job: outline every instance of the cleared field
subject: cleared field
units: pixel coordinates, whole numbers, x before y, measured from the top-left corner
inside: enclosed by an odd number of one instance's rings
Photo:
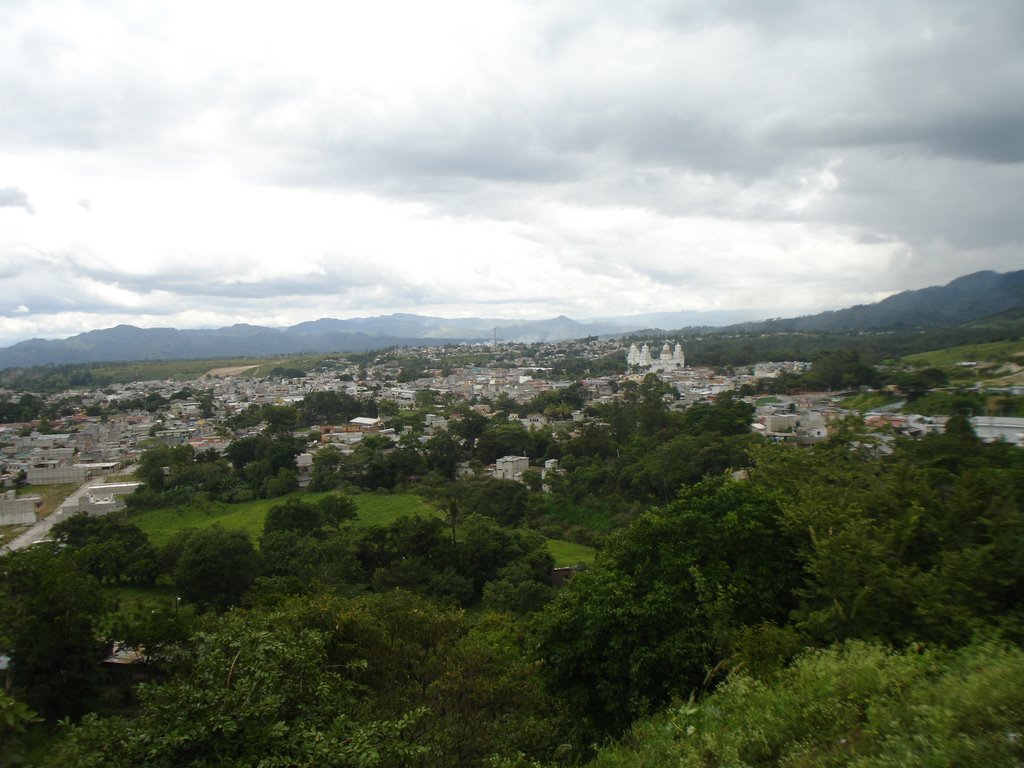
[[[227,529],[247,531],[255,543],[262,533],[264,521],[270,508],[289,498],[301,498],[306,501],[316,501],[327,493],[298,493],[289,496],[237,504],[209,504],[198,506],[167,508],[142,512],[132,515],[129,520],[144,531],[155,546],[163,546],[177,531],[187,528],[199,528],[217,525]],[[357,525],[376,525],[385,524],[403,516],[417,515],[426,516],[440,514],[418,496],[401,494],[391,495],[361,494],[352,497],[358,509]]]
[[[859,411],[863,413],[885,406],[894,404],[903,399],[897,395],[890,393],[868,393],[857,395],[846,399],[841,402],[842,407]]]
[[[419,496],[411,494],[361,494],[353,497],[358,509],[359,516],[356,522],[362,525],[385,525],[401,517],[407,516],[436,517],[442,516],[438,510]]]
[[[281,355],[263,358],[226,358],[183,360],[149,360],[125,362],[106,362],[82,364],[81,368],[89,370],[97,381],[126,383],[133,381],[164,380],[189,380],[199,378],[206,374],[215,375],[230,375],[263,376],[278,366],[301,367],[314,365],[326,359],[337,359],[343,355],[329,354],[308,355]]]
[[[581,564],[592,564],[597,550],[585,545],[559,540],[547,539],[548,548],[555,560],[555,567],[563,567]]]
[[[954,347],[906,356],[903,361],[912,365],[942,367],[955,365],[961,362],[1000,363],[1016,359],[1017,362],[1024,362],[1024,340],[1018,339]]]
[[[259,368],[257,365],[251,365],[247,366],[242,366],[215,368],[206,372],[208,376],[219,377],[227,377],[239,375]]]
[[[64,484],[33,486],[26,486],[18,490],[18,496],[35,495],[42,495],[43,507],[43,517],[47,516],[51,513],[70,495],[79,487],[76,483]]]

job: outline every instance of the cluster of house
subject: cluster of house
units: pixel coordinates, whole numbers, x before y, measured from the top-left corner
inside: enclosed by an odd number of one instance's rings
[[[169,445],[190,444],[198,450],[223,450],[234,436],[221,426],[224,419],[252,405],[296,403],[312,392],[329,391],[394,403],[398,409],[414,408],[426,402],[506,398],[523,405],[540,394],[572,386],[573,380],[550,380],[546,363],[573,354],[595,359],[624,353],[628,366],[625,375],[583,377],[579,382],[590,403],[611,402],[623,396],[625,381],[641,382],[652,371],[676,391],[665,398],[676,409],[784,372],[801,373],[810,364],[797,361],[763,363],[729,375],[707,368],[687,366],[681,345],[665,343],[655,358],[648,344],[624,346],[622,342],[592,340],[564,345],[510,345],[503,351],[504,367],[448,366],[439,350],[419,350],[425,360],[434,355],[435,366],[416,379],[405,381],[399,363],[385,357],[365,367],[344,364],[298,378],[259,379],[242,376],[205,377],[198,381],[148,381],[107,387],[102,391],[73,393],[82,399],[83,410],[56,424],[61,433],[39,434],[29,425],[0,425],[0,483],[8,489],[17,484],[81,483],[132,463],[146,442],[155,438]],[[774,441],[810,444],[827,438],[828,422],[842,411],[829,395],[794,397],[763,398],[758,404],[752,429]],[[309,476],[314,450],[327,443],[348,451],[369,432],[398,440],[385,419],[359,417],[345,424],[323,426],[307,451],[297,461],[301,481]],[[916,436],[943,429],[944,420],[894,413],[868,414],[868,423],[892,427],[891,431]],[[1024,419],[975,417],[971,421],[980,437],[1024,445]],[[0,499],[0,525],[30,518],[38,513],[38,499],[5,493]],[[106,409],[103,417],[85,415],[86,407],[142,399],[155,393],[170,403],[155,413],[139,410],[116,412]],[[74,501],[84,509],[103,510],[115,508],[124,489],[97,488]],[[521,479],[529,464],[525,457],[503,457],[492,469],[496,478]],[[447,427],[449,415],[426,413],[421,440]],[[545,427],[549,416],[535,413],[508,415],[530,429]],[[174,396],[186,389],[203,391],[211,397],[206,404]],[[583,410],[575,410],[569,418],[576,422],[586,419]],[[491,414],[487,404],[474,405],[483,414]],[[15,393],[0,391],[0,397],[15,398]],[[537,469],[543,472],[558,470],[553,466]]]

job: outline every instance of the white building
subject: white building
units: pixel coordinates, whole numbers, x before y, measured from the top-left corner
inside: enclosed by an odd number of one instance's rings
[[[981,441],[988,442],[1002,441],[1019,446],[1024,448],[1024,418],[999,416],[995,417],[985,416],[974,416],[969,420],[976,434]]]
[[[497,459],[495,467],[495,478],[509,480],[521,481],[522,475],[529,467],[529,458],[524,456],[506,456]]]
[[[677,342],[673,350],[667,342],[663,345],[659,359],[654,359],[651,354],[650,347],[645,342],[639,350],[635,343],[631,344],[627,356],[627,365],[634,366],[664,372],[685,367],[685,357],[681,345]]]
[[[123,497],[132,493],[140,486],[140,482],[121,483],[97,484],[89,487],[87,491],[80,494],[75,503],[66,503],[61,507],[60,514],[67,515],[82,513],[97,516],[121,510],[126,506]]]
[[[31,525],[37,522],[38,518],[37,511],[42,504],[42,496],[31,496],[17,497],[15,490],[9,490],[0,496],[0,525]]]

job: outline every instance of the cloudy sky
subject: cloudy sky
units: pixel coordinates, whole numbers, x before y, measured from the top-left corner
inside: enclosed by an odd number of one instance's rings
[[[281,326],[315,318],[365,316],[395,312],[532,319],[564,313],[578,319],[658,311],[743,309],[760,316],[792,315],[874,301],[901,290],[938,284],[979,269],[1024,268],[1024,4],[1017,0],[831,2],[812,0],[447,2],[234,2],[230,0],[2,0],[0,21],[0,344],[37,336],[51,338],[126,322],[142,326],[215,327],[241,322]]]

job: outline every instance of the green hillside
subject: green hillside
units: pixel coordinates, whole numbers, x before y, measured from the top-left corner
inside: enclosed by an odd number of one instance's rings
[[[1017,338],[1008,340],[976,344],[970,344],[910,355],[903,358],[904,362],[912,365],[941,367],[957,365],[958,363],[969,362],[994,364],[1017,363],[1024,362],[1024,339]]]

